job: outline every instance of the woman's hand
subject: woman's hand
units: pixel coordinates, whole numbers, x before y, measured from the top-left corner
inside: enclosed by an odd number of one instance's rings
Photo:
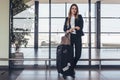
[[[70,33],[74,31],[76,29],[71,28],[70,29],[66,31],[66,33]]]
[[[66,33],[70,33],[74,31],[75,30],[80,30],[80,27],[76,26],[77,27],[70,28],[70,29],[66,31]]]
[[[70,28],[70,32],[73,32],[75,29],[76,28]]]
[[[70,33],[70,30],[67,30],[66,33]]]
[[[70,29],[66,31],[66,33],[70,33],[74,31],[75,30],[75,26],[74,28],[70,28]]]
[[[80,30],[80,27],[78,26],[75,27],[76,30]]]

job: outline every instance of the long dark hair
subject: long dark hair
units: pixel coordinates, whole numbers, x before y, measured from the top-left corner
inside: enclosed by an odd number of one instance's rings
[[[73,6],[75,6],[77,10],[75,16],[76,20],[78,17],[79,12],[77,4],[72,4],[69,10],[68,16],[67,25],[69,25],[71,17],[71,10]]]

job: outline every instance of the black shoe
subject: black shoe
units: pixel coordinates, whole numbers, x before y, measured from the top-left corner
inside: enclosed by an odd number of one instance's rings
[[[73,78],[75,78],[75,75],[70,76]]]
[[[73,75],[75,75],[75,68],[73,71]]]
[[[64,74],[63,77],[65,80],[67,78]]]
[[[73,71],[73,75],[70,77],[75,78],[75,68]]]

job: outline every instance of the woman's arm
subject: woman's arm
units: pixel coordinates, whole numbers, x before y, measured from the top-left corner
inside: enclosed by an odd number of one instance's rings
[[[68,32],[66,33],[70,32],[70,25],[67,25],[67,22],[68,18],[66,18],[65,21],[63,30],[65,31],[63,32]]]
[[[76,24],[78,25],[75,26],[75,30],[79,31],[83,29],[83,19],[81,15],[79,15],[78,18],[78,20]]]
[[[80,14],[79,17],[79,26],[82,31],[83,27],[83,22],[84,24],[83,19],[83,18]]]
[[[63,29],[65,33],[67,30],[67,19],[66,17]]]

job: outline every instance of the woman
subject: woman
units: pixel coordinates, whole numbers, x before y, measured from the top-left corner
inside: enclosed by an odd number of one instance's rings
[[[70,40],[71,38],[71,46],[73,47],[72,52],[73,50],[74,62],[74,63],[73,67],[74,69],[78,61],[81,56],[82,46],[82,41],[81,36],[83,36],[84,35],[83,30],[83,19],[81,15],[79,15],[78,6],[76,4],[72,4],[69,11],[68,16],[65,21],[64,27],[64,31],[67,33],[70,33],[71,35]],[[75,47],[75,55],[74,52],[74,45]]]

